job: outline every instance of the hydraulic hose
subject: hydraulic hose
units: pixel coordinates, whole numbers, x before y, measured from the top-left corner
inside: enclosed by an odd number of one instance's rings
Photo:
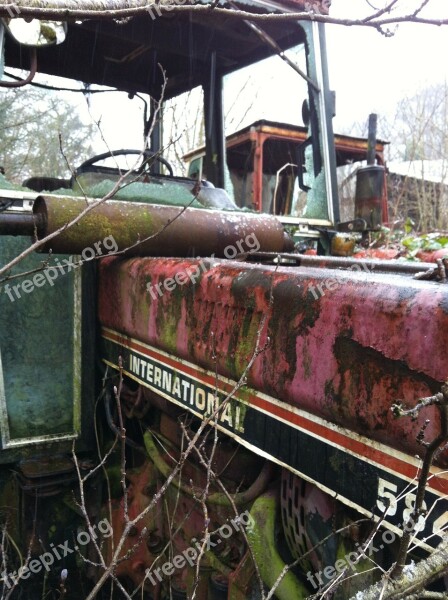
[[[247,490],[239,492],[232,496],[233,502],[237,505],[246,505],[252,503],[266,488],[272,478],[275,467],[272,462],[266,461],[257,478]],[[153,434],[148,430],[144,435],[144,441],[146,449],[151,460],[159,471],[164,477],[168,477],[172,471],[173,466],[168,465],[158,451]],[[210,494],[207,498],[208,503],[220,506],[231,506],[229,499],[225,494],[219,493]],[[173,484],[186,494],[190,496],[198,495],[193,488],[179,481],[178,478],[173,478]]]

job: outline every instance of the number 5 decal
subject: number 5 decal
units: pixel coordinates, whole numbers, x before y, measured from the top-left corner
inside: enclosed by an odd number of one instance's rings
[[[397,508],[397,503],[395,495],[393,495],[397,493],[397,486],[379,477],[378,483],[377,502],[377,506],[382,514],[386,514],[392,516],[396,514]]]

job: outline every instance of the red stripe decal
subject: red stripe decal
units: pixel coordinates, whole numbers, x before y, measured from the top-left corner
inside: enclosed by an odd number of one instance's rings
[[[389,469],[411,480],[417,478],[419,470],[416,466],[388,453],[342,433],[324,425],[316,422],[254,394],[245,392],[245,401],[249,400],[250,405],[318,437],[328,443],[332,443],[357,455],[362,459],[367,459],[382,468]],[[217,382],[215,377],[210,375],[206,371],[167,356],[128,337],[109,330],[102,330],[103,337],[122,346],[136,351],[141,354],[173,368],[197,379],[203,383],[215,388]],[[438,491],[443,494],[448,493],[448,480],[446,476],[436,475],[428,483],[428,487]],[[234,389],[233,385],[219,378],[220,389],[229,394]],[[236,393],[235,398],[241,400]]]

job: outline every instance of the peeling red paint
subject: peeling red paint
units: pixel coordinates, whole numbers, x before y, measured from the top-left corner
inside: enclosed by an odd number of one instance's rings
[[[439,421],[437,410],[429,408],[416,423],[406,419],[393,420],[390,407],[398,398],[411,405],[416,398],[433,394],[448,377],[446,350],[448,344],[448,286],[434,282],[418,281],[409,276],[333,270],[308,267],[273,267],[226,261],[205,261],[206,266],[195,284],[189,282],[153,299],[145,288],[146,282],[159,283],[181,272],[191,272],[200,267],[198,259],[104,259],[100,267],[100,318],[102,324],[211,370],[238,381],[255,348],[258,329],[264,325],[260,338],[261,346],[267,345],[253,365],[248,378],[251,387],[376,440],[413,454],[422,452],[415,439],[424,418],[432,419],[426,437],[431,440]],[[337,282],[330,291],[325,284],[330,280]],[[325,295],[316,293],[320,285]]]

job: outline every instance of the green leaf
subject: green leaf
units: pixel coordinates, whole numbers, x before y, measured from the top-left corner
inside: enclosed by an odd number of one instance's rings
[[[408,234],[412,231],[415,225],[415,222],[409,217],[408,216],[404,225],[405,233]]]
[[[432,240],[429,241],[424,243],[422,247],[423,250],[434,251],[442,249],[442,245],[436,241]]]
[[[423,243],[422,239],[412,236],[408,236],[410,237],[403,238],[403,239],[401,243],[410,251],[416,251],[421,248]]]

